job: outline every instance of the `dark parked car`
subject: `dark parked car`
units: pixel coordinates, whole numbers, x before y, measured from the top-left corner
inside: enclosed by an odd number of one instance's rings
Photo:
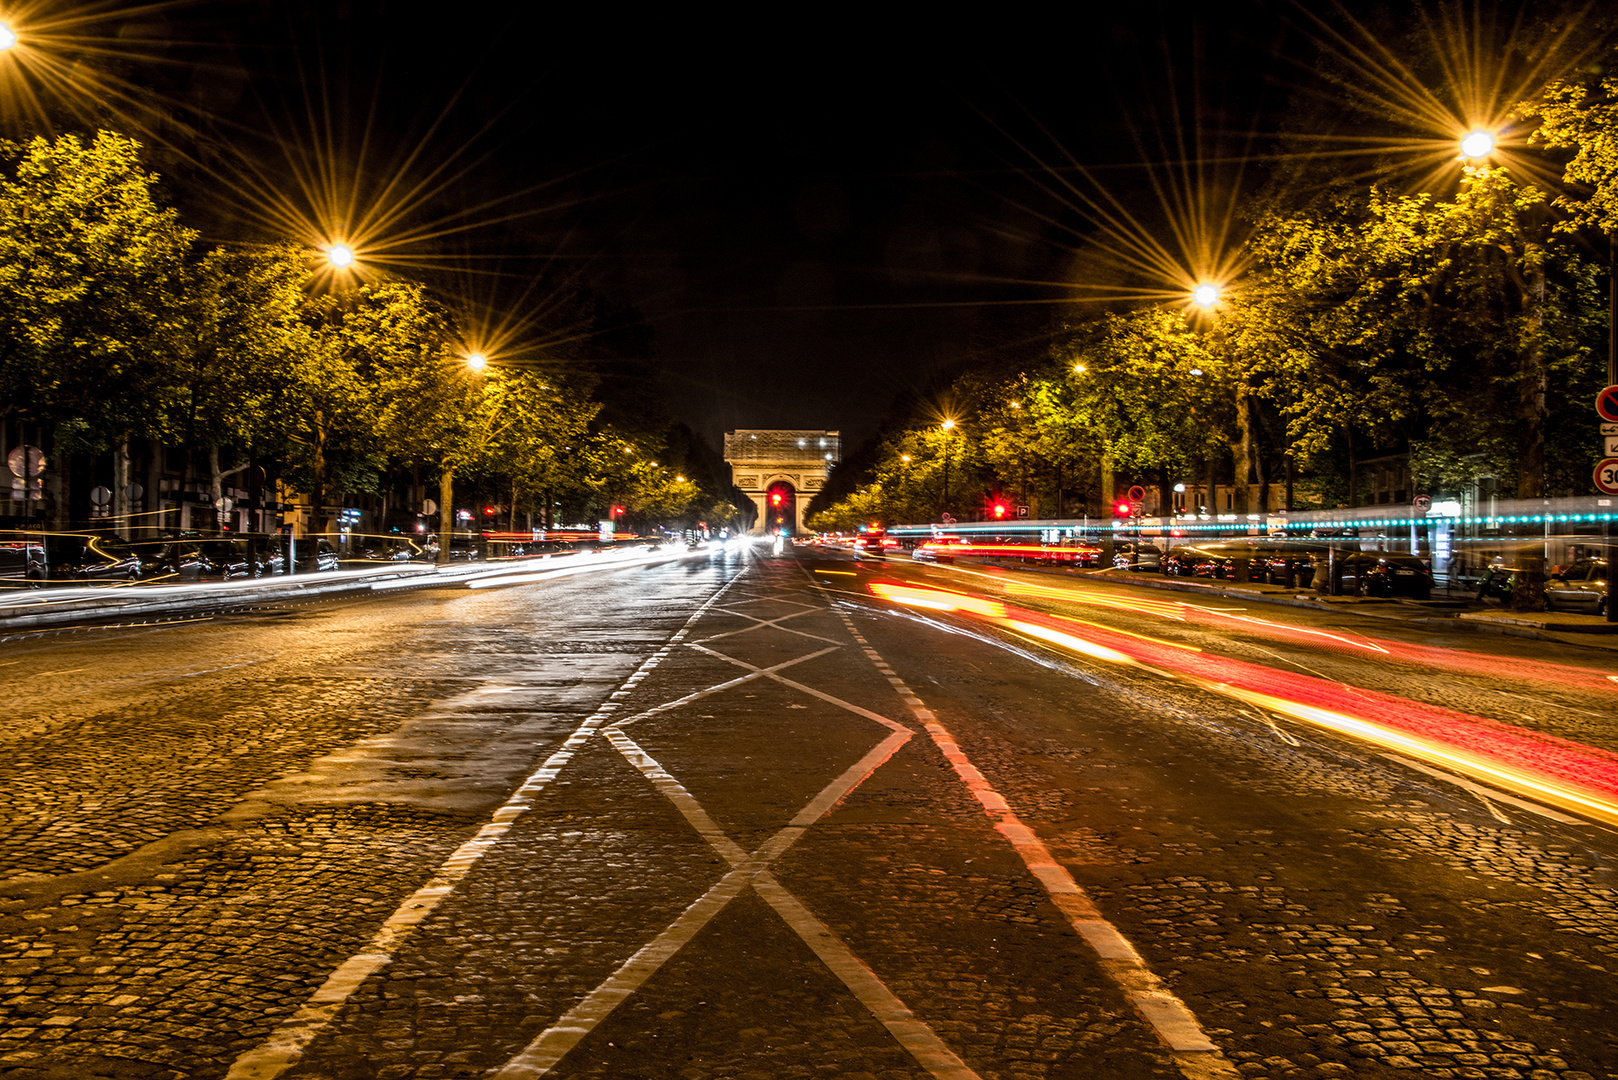
[[[1575,561],[1564,570],[1549,577],[1545,587],[1547,605],[1554,610],[1581,611],[1604,616],[1609,600],[1609,562],[1603,559],[1581,559]]]
[[[13,587],[41,581],[45,578],[47,567],[44,548],[39,541],[14,534],[0,537],[0,586]]]
[[[142,545],[133,545],[115,538],[73,534],[58,534],[47,537],[44,545],[48,564],[48,576],[54,580],[109,581],[137,581],[159,572],[160,564],[153,549]]]
[[[1339,593],[1375,597],[1391,597],[1400,596],[1420,600],[1430,599],[1433,582],[1426,564],[1414,556],[1400,553],[1351,551],[1338,553],[1334,560],[1334,571],[1337,576]]]
[[[1220,579],[1229,577],[1232,561],[1230,554],[1211,547],[1182,546],[1173,548],[1164,555],[1161,561],[1161,570],[1167,576],[1198,577]]]
[[[317,538],[311,542],[307,538],[295,542],[296,567],[299,573],[335,571],[339,568],[339,555],[335,547],[328,541],[322,538]]]

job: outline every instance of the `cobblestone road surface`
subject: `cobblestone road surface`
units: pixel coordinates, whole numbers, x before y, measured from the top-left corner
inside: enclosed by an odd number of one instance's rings
[[[879,605],[858,587],[871,570],[811,553],[779,560],[734,555],[515,588],[420,592],[154,629],[50,637],[0,655],[12,702],[0,733],[0,1078],[97,1077],[1028,1077],[1507,1077],[1566,1080],[1617,1076],[1613,834],[1491,801],[1342,741],[1259,721],[1226,699],[1146,674],[1095,669],[962,626]],[[1588,712],[1599,704],[1564,694],[1554,705]],[[1455,693],[1487,694],[1487,679],[1473,676]]]

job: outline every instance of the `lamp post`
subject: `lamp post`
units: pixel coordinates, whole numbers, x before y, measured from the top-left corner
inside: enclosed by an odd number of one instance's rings
[[[941,507],[940,511],[941,517],[947,513],[948,507],[949,481],[949,448],[948,435],[955,425],[953,419],[946,418],[940,425],[943,435],[943,477]]]

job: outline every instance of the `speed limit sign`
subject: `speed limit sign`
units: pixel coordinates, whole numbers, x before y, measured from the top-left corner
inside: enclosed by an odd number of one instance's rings
[[[1594,483],[1600,492],[1611,495],[1618,495],[1618,458],[1609,457],[1600,461],[1594,469]]]

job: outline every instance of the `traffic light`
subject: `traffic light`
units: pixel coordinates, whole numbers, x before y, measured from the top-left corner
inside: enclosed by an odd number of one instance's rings
[[[782,505],[783,497],[779,491],[771,493],[771,500],[772,506],[778,507]]]
[[[1004,519],[1007,513],[1007,505],[998,502],[993,505],[993,514],[996,520]]]
[[[484,512],[486,516],[492,516],[496,514],[498,508],[490,506],[485,508]]]
[[[1120,501],[1116,507],[1116,516],[1121,517],[1127,517],[1131,515],[1133,507],[1128,501]]]

